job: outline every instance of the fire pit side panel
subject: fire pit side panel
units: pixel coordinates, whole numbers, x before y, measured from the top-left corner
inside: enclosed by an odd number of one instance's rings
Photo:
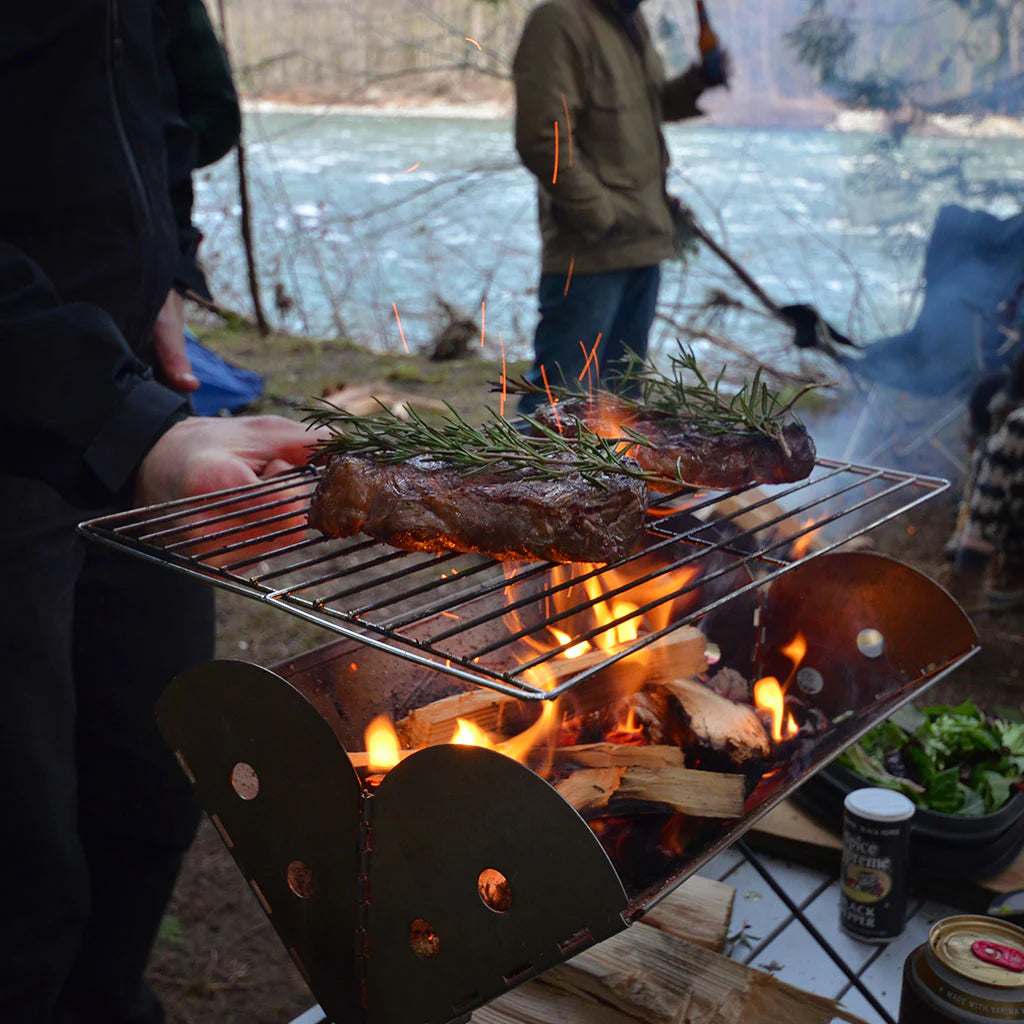
[[[360,874],[361,814],[359,781],[346,754],[328,724],[299,692],[270,670],[242,662],[216,661],[191,670],[176,678],[158,703],[158,725],[194,784],[195,791],[287,950],[305,977],[318,1002],[334,1020],[363,1020],[356,880]]]
[[[583,819],[545,781],[524,766],[494,751],[472,746],[442,745],[420,750],[393,769],[371,801],[372,850],[370,857],[371,898],[368,916],[368,1019],[381,1024],[437,1024],[455,1018],[624,928],[627,897],[611,862]]]

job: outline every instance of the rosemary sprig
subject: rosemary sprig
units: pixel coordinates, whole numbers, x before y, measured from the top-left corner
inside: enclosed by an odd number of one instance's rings
[[[781,441],[786,418],[799,423],[792,406],[805,394],[823,384],[807,383],[786,400],[770,389],[763,379],[762,367],[758,367],[752,379],[730,396],[723,392],[724,365],[714,380],[709,380],[702,371],[692,350],[681,346],[678,354],[670,355],[670,368],[667,373],[657,369],[629,350],[624,367],[614,375],[611,384],[614,402],[621,406],[688,420],[697,428],[708,433],[748,432],[759,433]],[[507,390],[513,393],[548,393],[557,401],[580,396],[580,392],[562,385],[544,388],[521,379],[507,383]]]
[[[467,475],[485,472],[520,475],[525,479],[551,480],[577,473],[596,486],[604,487],[606,474],[617,474],[644,480],[655,479],[617,451],[617,441],[599,436],[581,424],[576,425],[571,436],[565,436],[530,417],[523,417],[536,433],[527,436],[496,412],[488,409],[489,418],[479,426],[471,424],[446,402],[447,412],[435,422],[429,422],[411,408],[406,421],[381,403],[381,412],[372,416],[355,416],[320,398],[318,406],[304,408],[306,422],[329,429],[331,435],[317,444],[317,455],[363,455],[387,463],[399,463],[421,455],[447,464]]]

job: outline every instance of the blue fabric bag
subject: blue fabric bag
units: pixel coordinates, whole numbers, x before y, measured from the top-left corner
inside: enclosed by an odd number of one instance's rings
[[[214,416],[232,413],[249,405],[264,393],[264,381],[261,375],[232,365],[202,345],[194,333],[186,327],[185,331],[186,351],[192,366],[192,371],[200,382],[200,387],[190,395],[196,413],[203,416]]]

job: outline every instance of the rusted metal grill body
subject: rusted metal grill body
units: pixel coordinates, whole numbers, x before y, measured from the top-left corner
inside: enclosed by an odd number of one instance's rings
[[[270,670],[234,661],[205,664],[177,679],[160,702],[159,722],[224,840],[322,1007],[333,1019],[419,1023],[449,1021],[630,924],[869,728],[977,650],[977,635],[956,603],[934,583],[894,560],[836,547],[946,489],[943,480],[822,460],[809,481],[765,493],[665,496],[652,510],[642,552],[614,567],[517,565],[510,570],[481,557],[408,554],[363,539],[341,542],[308,537],[292,503],[307,501],[316,479],[305,472],[253,488],[85,523],[85,534],[296,614],[340,634],[334,642]],[[616,867],[583,818],[535,772],[491,750],[443,744],[414,752],[372,787],[358,774],[346,751],[361,750],[364,727],[380,712],[394,716],[475,684],[532,702],[556,698],[585,702],[615,674],[618,662],[685,624],[695,624],[721,652],[721,661],[750,679],[787,672],[783,648],[798,628],[808,643],[803,663],[821,683],[801,696],[828,726],[799,744],[749,792],[741,818],[703,824],[684,851],[628,875]],[[602,577],[603,594],[639,581],[656,584],[654,603],[676,601],[672,621],[547,690],[536,685],[533,669],[562,654],[566,645],[531,646],[530,638],[559,624],[575,643],[586,602],[576,591],[588,576]],[[486,869],[499,871],[510,887],[512,905],[500,913],[482,901],[478,880]],[[804,558],[789,560],[795,542],[814,529],[821,541]],[[202,541],[186,534],[203,518]],[[883,638],[881,647],[863,645],[865,635]],[[555,597],[571,597],[552,613]]]

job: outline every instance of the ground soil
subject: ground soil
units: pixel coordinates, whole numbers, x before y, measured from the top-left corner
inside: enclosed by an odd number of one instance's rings
[[[185,865],[151,963],[150,980],[164,1002],[170,1024],[285,1024],[315,1002],[227,850],[210,824],[205,822]],[[392,387],[448,400],[468,417],[497,402],[488,384],[497,378],[497,368],[473,357],[439,363],[419,354],[378,355],[342,343],[286,338],[260,338],[243,325],[207,333],[207,343],[229,359],[266,375],[267,394],[254,410],[296,415],[296,406],[334,386],[384,380]],[[958,701],[970,697],[986,709],[1024,708],[1024,612],[993,614],[971,607],[979,598],[966,592],[962,597],[980,637],[981,652],[932,687],[926,701]],[[325,631],[243,597],[224,593],[219,596],[219,655],[269,666],[329,640]],[[873,549],[900,559],[934,579],[946,580],[947,568],[941,550],[953,527],[956,509],[952,497],[944,494],[868,534]]]

